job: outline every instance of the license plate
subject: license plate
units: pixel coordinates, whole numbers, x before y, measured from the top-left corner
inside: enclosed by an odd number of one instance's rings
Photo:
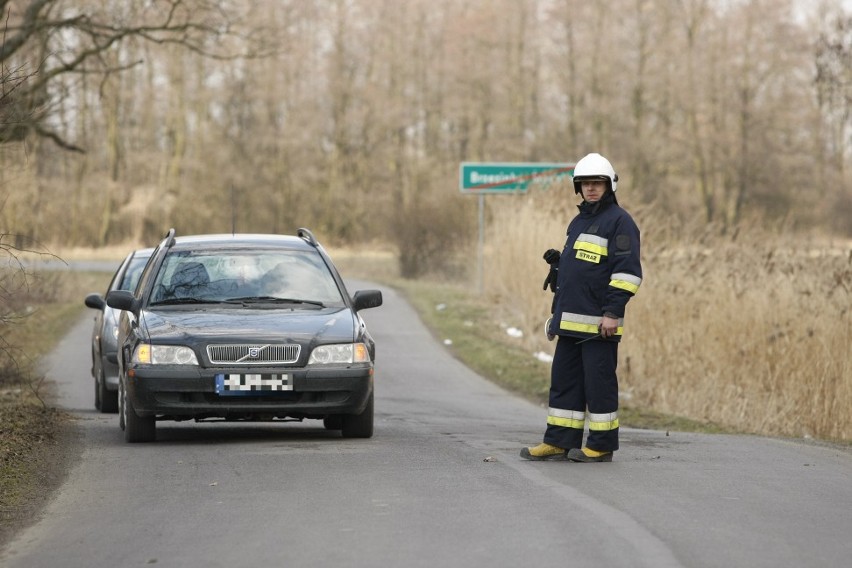
[[[289,391],[293,390],[292,375],[286,374],[217,374],[215,377],[216,393],[220,395],[254,395]]]

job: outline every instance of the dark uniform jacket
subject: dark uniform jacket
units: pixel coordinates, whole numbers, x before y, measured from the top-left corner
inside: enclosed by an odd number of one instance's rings
[[[550,334],[587,338],[597,335],[604,315],[619,319],[618,331],[611,340],[619,341],[623,330],[623,319],[627,302],[637,292],[643,278],[640,260],[640,232],[631,216],[619,206],[612,192],[608,192],[598,203],[585,202],[579,206],[579,213],[568,226],[566,243],[559,260],[557,285],[553,303],[553,316],[549,329]]]

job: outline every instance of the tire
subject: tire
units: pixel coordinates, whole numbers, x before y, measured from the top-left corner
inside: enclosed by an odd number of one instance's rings
[[[126,388],[121,389],[122,395],[122,418],[125,441],[129,443],[141,443],[152,442],[156,440],[156,424],[155,417],[141,417],[137,415],[131,401],[127,395]]]
[[[125,431],[124,408],[124,404],[125,400],[123,382],[120,378],[119,380],[118,398],[118,402],[119,410],[118,408],[119,420],[119,426],[122,431]]]
[[[343,438],[368,438],[372,437],[374,428],[374,395],[371,393],[367,404],[364,410],[358,415],[346,415],[342,416],[341,430]]]
[[[96,383],[96,408],[102,413],[116,413],[118,410],[118,393],[115,391],[110,391],[106,386],[105,378],[102,371]]]
[[[98,377],[93,375],[94,377],[94,405],[97,411],[102,412],[102,399],[101,397],[102,393]]]
[[[342,426],[342,417],[339,415],[328,415],[323,420],[323,425],[325,429],[330,430],[341,430]]]

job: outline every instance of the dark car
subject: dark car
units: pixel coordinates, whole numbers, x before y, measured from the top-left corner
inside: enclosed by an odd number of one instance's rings
[[[118,410],[118,381],[117,344],[119,311],[107,306],[103,295],[96,293],[87,294],[84,302],[87,307],[97,310],[95,317],[91,341],[91,349],[92,363],[91,372],[94,382],[96,409],[107,414]],[[148,248],[134,251],[127,255],[113,276],[107,288],[107,294],[114,290],[134,290],[141,274],[154,249]]]
[[[326,252],[308,229],[299,229],[297,236],[231,234],[175,237],[172,229],[153,254],[135,292],[113,291],[106,296],[108,305],[123,311],[119,333],[119,420],[126,442],[154,441],[157,421],[321,419],[327,429],[341,430],[343,437],[371,437],[373,433],[373,383],[375,343],[357,311],[382,305],[380,290],[359,291],[350,297],[342,279]]]

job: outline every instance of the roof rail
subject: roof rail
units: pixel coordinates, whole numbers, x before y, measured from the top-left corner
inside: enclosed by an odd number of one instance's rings
[[[301,238],[305,240],[314,246],[320,246],[317,240],[313,234],[309,229],[305,228],[299,228],[297,231],[297,235]]]
[[[171,248],[175,243],[175,229],[171,227],[164,238],[165,240],[165,248]]]

